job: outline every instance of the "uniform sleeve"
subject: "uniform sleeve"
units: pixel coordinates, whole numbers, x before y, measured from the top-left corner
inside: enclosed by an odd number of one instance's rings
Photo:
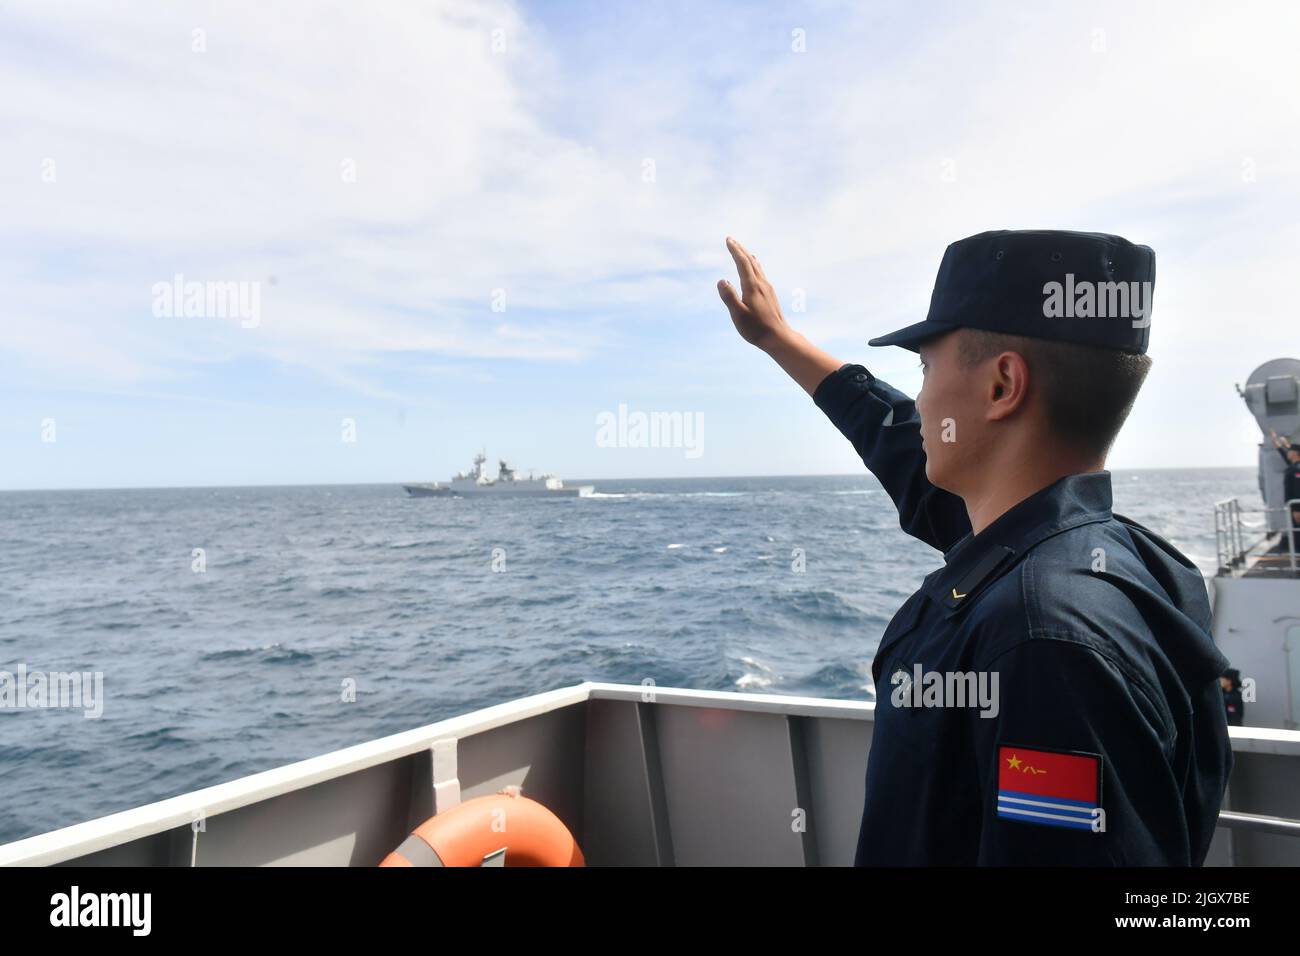
[[[934,486],[925,475],[925,456],[921,446],[920,421],[912,399],[871,375],[860,365],[847,364],[826,377],[816,389],[812,399],[853,446],[868,469],[880,481],[898,509],[900,525],[905,532],[944,552],[972,530],[964,504],[958,496]]]
[[[978,864],[999,866],[1020,865],[1187,865],[1190,849],[1180,790],[1169,763],[1173,743],[1152,700],[1107,657],[1082,641],[1064,637],[1024,639],[988,664],[989,682],[997,673],[996,716],[975,716],[975,755],[982,809]]]

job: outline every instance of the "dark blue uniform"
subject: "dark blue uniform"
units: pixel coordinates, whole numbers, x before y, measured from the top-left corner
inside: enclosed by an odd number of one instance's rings
[[[1031,495],[974,536],[962,500],[928,482],[914,401],[857,365],[845,365],[822,382],[812,398],[853,445],[896,504],[903,530],[944,552],[944,563],[900,609],[883,634],[872,668],[878,696],[855,865],[1201,865],[1207,853],[1233,760],[1218,677],[1229,665],[1210,637],[1210,611],[1204,579],[1194,565],[1160,536],[1113,512],[1109,471],[1069,475]],[[970,687],[981,674],[997,706],[973,706]],[[929,695],[937,685],[931,671],[947,681],[950,693]],[[966,705],[954,704],[959,685],[967,688]]]
[[[1288,506],[1285,502],[1300,498],[1300,462],[1292,463],[1287,456],[1288,449],[1284,448],[1277,449],[1283,460],[1285,466],[1284,479],[1284,508]],[[1294,528],[1300,529],[1300,510],[1291,510],[1290,515]],[[1290,545],[1288,538],[1284,533],[1279,546],[1289,550]],[[1297,540],[1297,547],[1300,547],[1300,540]]]

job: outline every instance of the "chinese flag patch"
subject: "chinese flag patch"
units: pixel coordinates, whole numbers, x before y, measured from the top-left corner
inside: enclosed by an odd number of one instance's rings
[[[997,816],[1008,820],[1086,830],[1093,830],[1093,820],[1100,805],[1100,755],[1003,745],[998,745],[998,761]]]

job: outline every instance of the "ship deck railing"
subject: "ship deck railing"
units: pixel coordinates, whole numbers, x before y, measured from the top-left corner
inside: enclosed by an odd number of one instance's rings
[[[1280,508],[1243,507],[1237,497],[1215,502],[1214,515],[1216,542],[1217,574],[1221,576],[1279,577],[1300,578],[1300,557],[1297,553],[1297,533],[1290,516],[1293,509],[1300,508],[1300,498],[1290,499]],[[1280,513],[1283,531],[1269,531],[1269,516]],[[1263,520],[1255,521],[1243,516],[1261,516]]]
[[[579,840],[590,865],[851,865],[862,812],[863,770],[874,736],[875,702],[588,682],[492,706],[313,758],[0,846],[0,865],[373,866],[429,816],[513,784],[560,816]],[[1248,726],[1228,726],[1234,765],[1206,866],[1300,866],[1300,796],[1293,785],[1300,767],[1300,731]],[[807,826],[792,827],[791,808],[802,811]]]

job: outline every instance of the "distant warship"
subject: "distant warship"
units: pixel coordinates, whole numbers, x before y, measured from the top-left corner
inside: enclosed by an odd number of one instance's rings
[[[519,478],[505,460],[499,460],[499,473],[496,479],[489,478],[482,466],[487,460],[485,455],[481,452],[474,457],[472,469],[467,473],[458,473],[448,482],[417,483],[403,485],[408,494],[415,497],[436,496],[536,496],[565,497],[588,496],[594,491],[594,486],[565,487],[560,478],[550,475],[535,477]]]

